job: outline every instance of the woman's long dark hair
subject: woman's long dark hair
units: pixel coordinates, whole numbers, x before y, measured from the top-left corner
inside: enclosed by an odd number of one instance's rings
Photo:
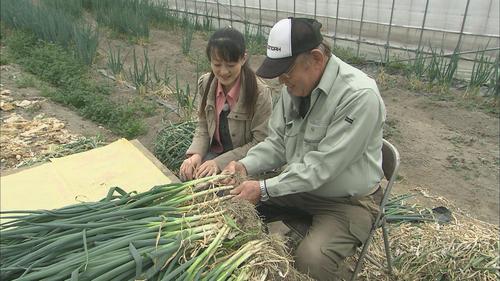
[[[206,54],[210,63],[212,57],[214,56],[227,62],[238,62],[245,54],[246,49],[244,36],[237,30],[231,27],[227,27],[218,30],[213,33],[208,42],[206,49]],[[240,75],[243,76],[245,83],[245,96],[239,96],[243,99],[242,101],[248,112],[253,116],[258,95],[257,90],[257,83],[256,76],[253,70],[249,66],[248,58],[247,61],[243,64]],[[211,72],[202,97],[199,115],[203,117],[204,113],[211,84],[215,76],[212,70]]]

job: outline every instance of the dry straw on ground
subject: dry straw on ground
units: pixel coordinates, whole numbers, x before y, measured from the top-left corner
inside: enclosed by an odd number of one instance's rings
[[[427,223],[406,223],[391,226],[389,232],[394,269],[393,276],[389,277],[370,262],[365,262],[364,268],[360,280],[406,280],[410,281],[419,280],[468,280],[495,281],[500,279],[499,266],[499,227],[461,215],[456,215],[453,221],[449,224]],[[369,254],[378,261],[385,261],[385,255],[381,233],[379,231],[370,247]]]

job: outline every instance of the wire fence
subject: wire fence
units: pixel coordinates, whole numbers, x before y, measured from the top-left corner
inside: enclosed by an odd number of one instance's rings
[[[432,50],[440,50],[445,57],[460,53],[460,62],[457,74],[461,76],[469,75],[477,52],[482,52],[493,58],[499,56],[500,44],[499,0],[380,0],[376,1],[356,0],[318,0],[310,1],[270,0],[266,1],[258,0],[165,0],[171,9],[197,17],[210,17],[216,27],[231,25],[242,30],[251,26],[266,37],[273,24],[279,20],[290,16],[315,18],[322,23],[324,36],[332,41],[333,46],[349,48],[358,56],[362,56],[369,60],[384,62],[399,60],[412,60],[419,51],[430,54]]]

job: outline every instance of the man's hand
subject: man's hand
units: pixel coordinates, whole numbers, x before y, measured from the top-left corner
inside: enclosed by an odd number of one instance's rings
[[[220,172],[220,171],[215,161],[216,160],[210,160],[206,161],[197,168],[195,174],[195,178],[201,178],[203,177],[215,175]]]
[[[196,169],[200,166],[202,158],[200,154],[193,154],[193,155],[186,159],[185,159],[181,165],[179,172],[180,178],[183,181],[191,180],[193,179],[195,175]]]
[[[237,181],[237,178],[243,178],[247,176],[247,171],[244,165],[239,162],[235,161],[232,161],[223,169],[222,174],[230,175],[233,176],[222,181],[223,184],[230,185],[235,185]]]
[[[241,177],[245,177],[247,176],[247,172],[246,168],[242,163],[235,161],[231,161],[223,170],[222,174],[236,175]]]
[[[246,200],[255,205],[259,202],[261,197],[260,186],[258,181],[245,181],[238,186],[230,191],[231,196],[232,195],[237,195],[233,198],[237,198]]]

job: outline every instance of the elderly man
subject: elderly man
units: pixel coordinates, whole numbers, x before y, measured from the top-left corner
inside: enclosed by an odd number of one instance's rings
[[[315,20],[302,18],[287,18],[276,23],[270,31],[267,48],[267,56],[256,74],[266,79],[279,77],[279,81],[284,85],[269,122],[269,136],[249,151],[247,156],[237,162],[231,162],[225,169],[225,173],[246,175],[256,175],[280,167],[285,167],[278,176],[258,181],[245,181],[232,190],[232,194],[258,205],[259,212],[268,219],[270,207],[287,212],[294,209],[312,216],[312,224],[306,236],[300,243],[295,253],[296,266],[300,270],[319,280],[337,280],[345,258],[354,254],[356,249],[368,236],[381,195],[379,184],[383,176],[381,147],[383,125],[385,121],[385,107],[375,82],[362,72],[332,55],[320,32],[321,24]]]

